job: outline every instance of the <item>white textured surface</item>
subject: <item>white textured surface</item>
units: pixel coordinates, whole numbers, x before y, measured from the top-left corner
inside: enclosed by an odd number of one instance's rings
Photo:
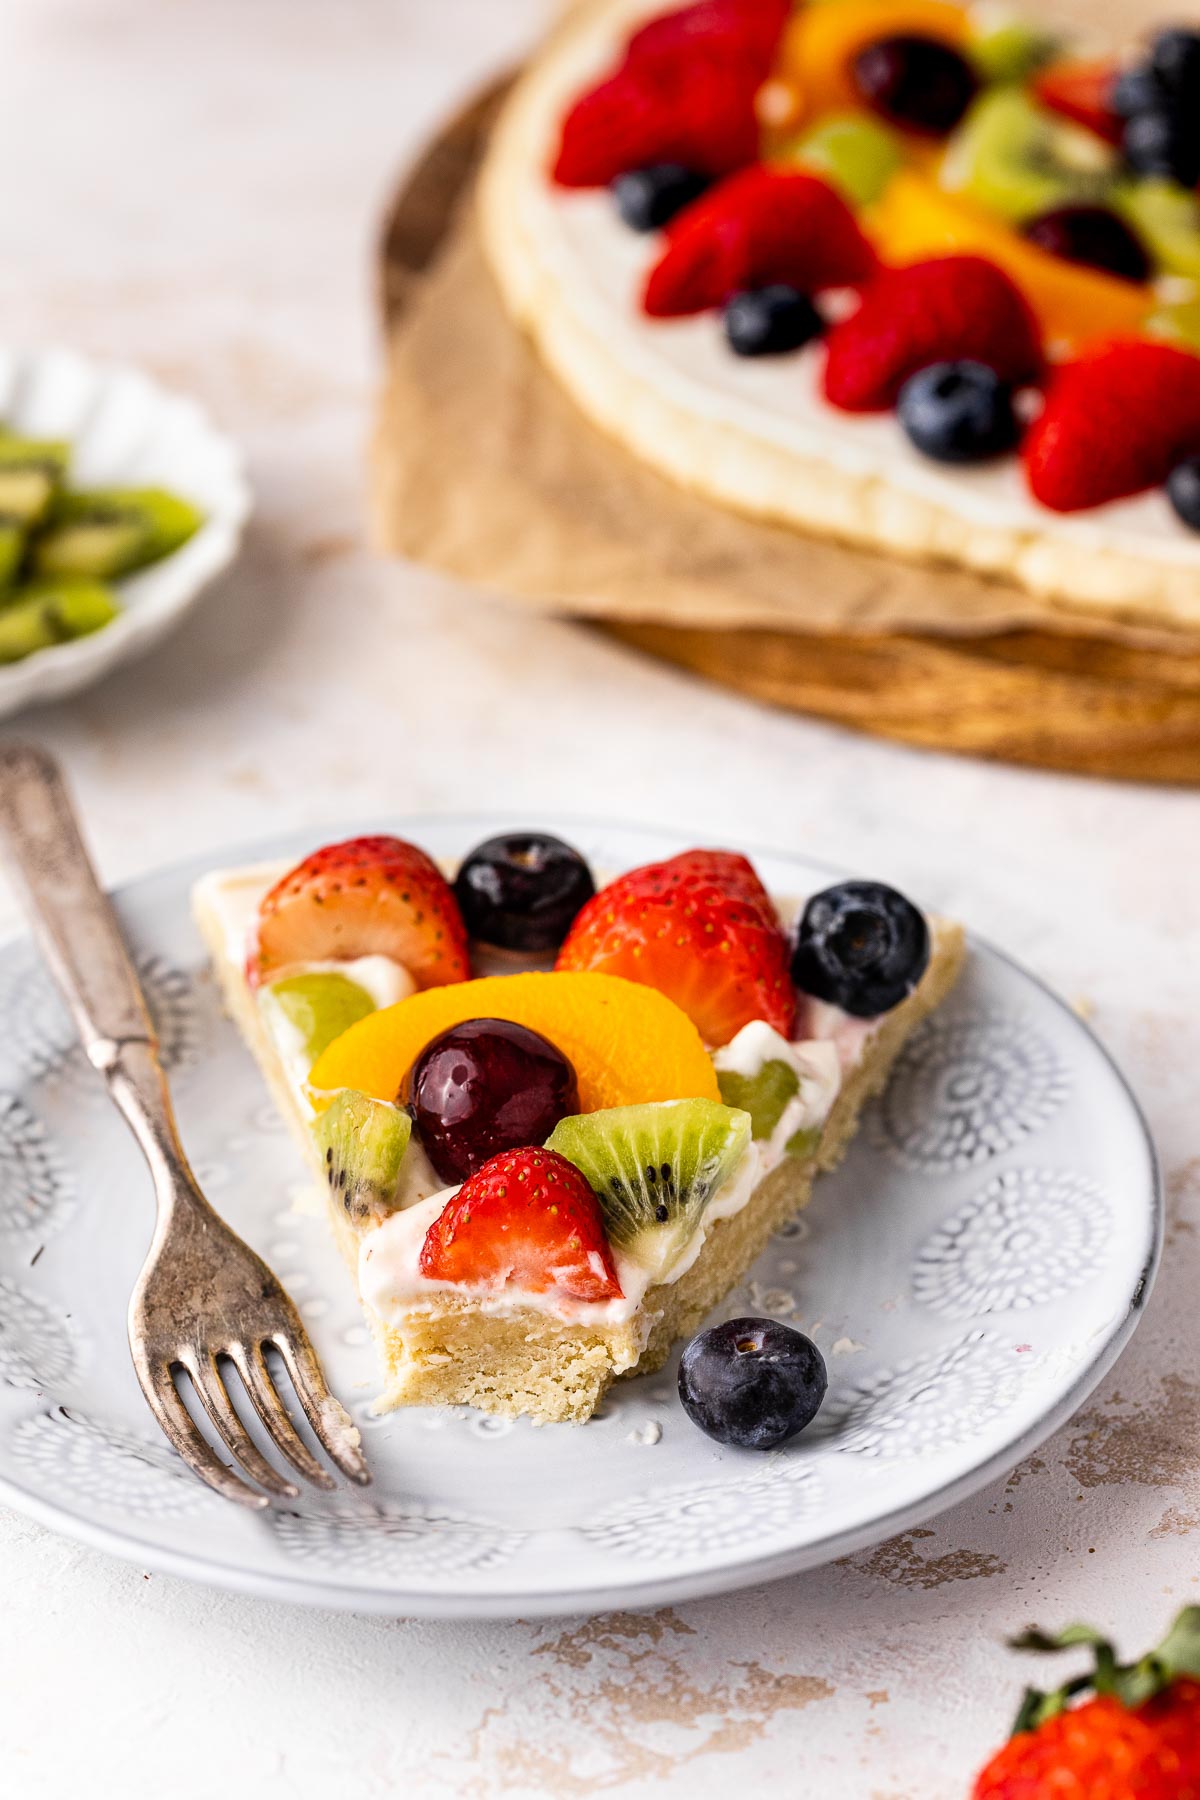
[[[168,644],[88,696],[29,721],[69,762],[106,875],[116,880],[232,838],[393,808],[561,808],[687,826],[706,837],[772,840],[889,876],[1013,950],[1067,994],[1089,999],[1097,1028],[1138,1085],[1158,1134],[1172,1197],[1168,1256],[1145,1324],[1093,1403],[1013,1480],[888,1547],[771,1588],[656,1615],[563,1625],[461,1627],[337,1617],[229,1598],[119,1564],[9,1514],[0,1519],[2,1582],[0,1788],[44,1800],[120,1791],[129,1800],[212,1800],[223,1794],[555,1800],[614,1793],[640,1800],[811,1790],[854,1800],[961,1800],[973,1764],[1003,1732],[1025,1671],[999,1641],[1026,1620],[1098,1616],[1138,1647],[1200,1586],[1200,1402],[1193,1301],[1200,1275],[1200,876],[1197,797],[1033,775],[895,749],[764,712],[641,661],[585,631],[502,612],[422,573],[373,565],[360,548],[359,472],[370,391],[369,264],[376,213],[403,155],[443,107],[536,23],[536,0],[255,0],[13,0],[0,10],[0,134],[12,169],[0,287],[5,336],[132,360],[198,397],[247,444],[259,507],[242,564]]]

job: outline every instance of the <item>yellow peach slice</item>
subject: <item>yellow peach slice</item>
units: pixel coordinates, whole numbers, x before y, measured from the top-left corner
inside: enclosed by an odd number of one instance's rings
[[[801,118],[810,119],[826,113],[862,109],[864,101],[853,80],[852,65],[857,54],[876,39],[897,34],[918,34],[959,48],[967,42],[971,30],[966,10],[945,0],[840,0],[836,3],[804,6],[793,18],[784,35],[773,73],[774,80],[792,91],[791,115],[787,122],[792,129]]]

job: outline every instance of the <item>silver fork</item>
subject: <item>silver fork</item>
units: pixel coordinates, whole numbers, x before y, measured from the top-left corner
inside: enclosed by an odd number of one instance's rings
[[[215,1491],[250,1508],[267,1507],[270,1495],[294,1499],[299,1488],[259,1451],[236,1408],[226,1379],[229,1364],[236,1370],[251,1407],[274,1447],[301,1477],[325,1490],[336,1484],[296,1431],[276,1386],[265,1352],[278,1352],[314,1434],[333,1463],[356,1484],[371,1480],[354,1425],[329,1388],[294,1304],[266,1264],[226,1226],[204,1199],[179,1140],[151,1018],[116,920],[89,861],[60,770],[49,755],[33,745],[0,744],[0,837],[38,941],[73,1013],[88,1060],[103,1078],[150,1165],[157,1205],[156,1229],[128,1309],[129,1340],[138,1380],[161,1428],[189,1467]],[[241,1471],[223,1461],[194,1422],[176,1383],[182,1370],[216,1436]]]

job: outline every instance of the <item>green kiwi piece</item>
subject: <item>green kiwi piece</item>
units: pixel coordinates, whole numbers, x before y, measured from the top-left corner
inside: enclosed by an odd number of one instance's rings
[[[628,1106],[571,1116],[559,1122],[546,1144],[580,1169],[597,1195],[610,1241],[657,1279],[668,1273],[691,1240],[712,1197],[741,1161],[751,1143],[750,1113],[707,1100],[691,1099]]]
[[[412,1133],[411,1115],[399,1107],[347,1088],[338,1092],[327,1109],[316,1117],[311,1130],[323,1157],[330,1192],[339,1195],[348,1217],[357,1225],[380,1221],[395,1211],[402,1166]]]
[[[108,488],[64,491],[55,498],[45,525],[33,544],[33,568],[40,574],[89,576],[103,579],[126,575],[155,562],[181,547],[203,523],[203,515],[190,503],[166,491],[154,488]]]
[[[751,1116],[753,1137],[758,1141],[770,1138],[790,1101],[798,1093],[800,1084],[798,1073],[792,1065],[780,1059],[767,1061],[752,1077],[730,1070],[718,1070],[718,1082],[722,1098],[727,1106],[747,1111]]]
[[[985,91],[974,103],[947,146],[940,177],[945,188],[963,192],[983,207],[1017,223],[1063,205],[1106,202],[1112,190],[1118,165],[1117,152],[1092,133],[1044,109],[1020,88],[1001,87]]]
[[[1010,83],[1023,81],[1054,58],[1062,48],[1062,37],[1017,17],[998,14],[985,15],[981,28],[973,33],[966,47],[967,54],[983,83]]]
[[[1160,272],[1200,280],[1200,195],[1170,180],[1150,178],[1120,184],[1111,197],[1113,206],[1134,229],[1154,258]]]
[[[1146,322],[1146,330],[1150,334],[1200,353],[1200,297],[1178,302],[1163,303],[1152,312]]]
[[[276,1009],[289,1028],[301,1038],[310,1069],[331,1042],[376,1008],[372,996],[359,983],[335,971],[314,971],[283,978],[268,985],[261,991],[260,1004],[269,1016]]]
[[[15,589],[0,601],[0,663],[16,662],[42,649],[85,636],[110,624],[120,611],[111,592],[99,582],[80,580],[33,581]]]
[[[813,128],[783,148],[782,158],[816,170],[834,183],[854,206],[865,206],[877,198],[904,159],[901,139],[883,124],[865,114],[831,114],[820,120]]]
[[[5,596],[17,579],[25,549],[26,535],[23,523],[17,519],[0,516],[0,596]]]
[[[64,480],[70,456],[70,446],[65,442],[24,438],[0,426],[0,516],[22,522],[27,526],[35,524],[43,517]]]

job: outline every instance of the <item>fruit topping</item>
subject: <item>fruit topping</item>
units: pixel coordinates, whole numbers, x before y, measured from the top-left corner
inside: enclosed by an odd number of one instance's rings
[[[1175,466],[1167,480],[1167,495],[1174,510],[1182,522],[1194,531],[1200,531],[1200,455],[1192,455]]]
[[[690,851],[624,874],[595,896],[580,914],[560,952],[557,965],[560,970],[593,970],[645,984],[667,996],[691,1018],[706,1044],[726,1044],[746,1022],[761,1018],[788,1037],[794,1020],[795,1000],[787,974],[787,945],[772,904],[747,858],[726,852]]]
[[[1018,17],[993,16],[990,7],[979,13],[972,9],[973,31],[966,49],[978,77],[986,83],[1008,84],[1023,82],[1057,55],[1060,40],[1057,36]]]
[[[439,1035],[422,1051],[400,1096],[408,1102],[423,1147],[437,1174],[447,1183],[461,1182],[499,1152],[544,1142],[560,1119],[579,1108],[575,1070],[553,1043],[522,1025],[498,1018],[475,1018],[456,1025]]]
[[[0,516],[31,526],[41,520],[65,477],[70,455],[70,446],[65,442],[27,439],[0,428]]]
[[[1130,167],[1140,174],[1166,178],[1192,189],[1200,179],[1200,32],[1170,27],[1154,37],[1146,59],[1122,72],[1113,84],[1110,95],[1112,107],[1124,122],[1121,142]]]
[[[616,176],[611,186],[619,215],[626,225],[639,232],[649,232],[661,229],[685,207],[701,196],[710,184],[708,176],[674,163],[657,163]]]
[[[825,321],[808,296],[785,284],[779,283],[735,295],[725,307],[724,330],[729,345],[737,355],[748,357],[785,353],[801,347],[825,331]]]
[[[1112,60],[1079,60],[1071,59],[1053,63],[1034,78],[1033,91],[1043,105],[1085,127],[1111,144],[1120,145],[1123,134],[1123,122],[1114,105],[1114,93],[1118,72]]]
[[[630,1106],[564,1119],[549,1138],[548,1146],[579,1168],[596,1194],[609,1240],[658,1281],[667,1275],[690,1244],[712,1198],[736,1170],[751,1143],[750,1115],[707,1100],[686,1099],[664,1104]]]
[[[1200,352],[1200,297],[1174,302],[1165,302],[1150,315],[1146,327],[1148,334]]]
[[[6,596],[0,608],[0,663],[16,662],[36,651],[91,634],[112,622],[119,613],[112,593],[97,581],[65,579],[29,582]]]
[[[1048,254],[1001,221],[960,196],[949,194],[913,170],[905,167],[892,180],[871,214],[870,229],[877,249],[886,262],[903,263],[952,251],[975,252],[1003,270],[1024,296],[1049,341],[1068,344],[1138,330],[1154,302],[1153,291]]]
[[[1023,89],[1006,87],[984,92],[974,104],[948,146],[940,177],[943,188],[961,192],[981,207],[1017,222],[1063,205],[1105,200],[1113,184],[1120,164],[1115,150],[1091,133],[1040,106]]]
[[[573,1164],[546,1148],[522,1147],[497,1154],[471,1175],[429,1228],[420,1254],[419,1271],[429,1280],[539,1293],[553,1292],[580,1302],[603,1302],[621,1297],[621,1288],[604,1235],[600,1209],[588,1182]]]
[[[627,61],[644,66],[678,61],[682,57],[712,56],[720,60],[747,61],[756,75],[765,74],[789,12],[792,0],[699,0],[695,3],[651,19],[633,34],[627,46]]]
[[[656,317],[680,316],[723,305],[737,292],[782,282],[807,293],[860,282],[873,268],[874,257],[848,206],[834,188],[818,177],[793,170],[755,166],[721,182],[679,215],[668,232],[665,251],[650,273],[642,302],[647,313]]]
[[[970,464],[989,460],[1016,447],[1021,431],[1014,409],[1012,389],[990,368],[973,360],[935,363],[908,378],[900,392],[897,407],[900,424],[915,447],[932,460],[955,464]]]
[[[128,574],[171,554],[193,536],[203,522],[202,514],[191,504],[160,488],[110,488],[61,492],[52,501],[49,515],[32,548],[32,566],[39,575],[110,578]]]
[[[1042,362],[1037,326],[1021,294],[1003,271],[981,257],[965,255],[936,258],[899,269],[882,270],[865,289],[859,310],[829,332],[824,392],[831,403],[847,411],[881,410],[894,404],[904,383],[913,375],[933,363],[968,360],[983,364],[1006,382],[1029,381],[1038,375]]]
[[[1126,161],[1135,172],[1142,175],[1167,178],[1191,189],[1200,181],[1200,119],[1173,110],[1138,113],[1127,122],[1122,141]]]
[[[1052,377],[1044,410],[1025,436],[1024,456],[1030,490],[1041,503],[1057,511],[1068,512],[1102,504],[1164,484],[1178,462],[1200,451],[1200,357],[1169,344],[1142,340],[1117,340],[1100,346],[1057,368]]]
[[[318,1092],[353,1086],[385,1100],[396,1100],[407,1075],[426,1047],[438,1034],[472,1018],[501,1018],[523,1025],[554,1043],[575,1069],[581,1111],[635,1102],[701,1096],[719,1099],[715,1072],[694,1025],[668,999],[651,988],[605,975],[532,972],[463,982],[420,993],[366,1017],[331,1045],[310,1073],[310,1085]]]
[[[15,580],[24,556],[26,540],[26,533],[20,522],[0,516],[0,595],[6,594]]]
[[[419,848],[391,836],[372,836],[325,846],[284,876],[263,900],[247,961],[247,977],[252,986],[294,965],[329,960],[349,960],[372,954],[386,955],[406,969],[420,988],[465,980],[469,973],[466,933],[452,893],[434,862]]]
[[[978,80],[969,62],[953,47],[937,39],[923,35],[901,33],[876,39],[861,49],[853,58],[853,78],[860,95],[874,110],[903,129],[934,137],[944,137],[958,124],[977,90]]]
[[[856,1018],[874,1018],[894,1008],[916,988],[929,964],[930,935],[923,914],[900,892],[879,882],[852,880],[822,891],[809,900],[799,925],[792,963],[792,976],[801,993],[831,1003]]]
[[[402,1166],[411,1136],[412,1122],[407,1112],[398,1107],[348,1089],[335,1096],[329,1107],[315,1118],[312,1129],[323,1158],[331,1192],[340,1195],[348,1217],[357,1224],[382,1221],[395,1207]]]
[[[677,1386],[684,1410],[698,1428],[719,1443],[750,1450],[769,1450],[783,1443],[809,1425],[820,1410],[828,1385],[826,1366],[818,1347],[800,1331],[770,1319],[740,1318],[709,1328],[691,1339],[681,1354]]]
[[[260,990],[260,1005],[268,1014],[277,1013],[300,1045],[309,1068],[336,1037],[374,1009],[375,1003],[370,993],[357,982],[335,971],[314,971],[274,981]]]
[[[477,846],[462,863],[453,888],[469,936],[491,946],[527,953],[548,953],[558,949],[577,913],[595,891],[592,875],[582,856],[569,845],[552,835],[527,832],[494,837]]]
[[[895,133],[880,122],[859,112],[826,116],[804,134],[780,146],[778,159],[789,164],[801,164],[832,182],[852,206],[864,206],[876,199],[902,161],[901,142]]]
[[[1086,205],[1071,205],[1050,210],[1027,221],[1022,230],[1029,240],[1050,253],[1072,262],[1100,269],[1133,282],[1145,282],[1151,274],[1151,261],[1141,241],[1117,214],[1105,207]]]
[[[1171,181],[1148,179],[1123,184],[1113,192],[1112,201],[1152,253],[1162,272],[1200,280],[1200,195]]]
[[[837,0],[836,4],[807,5],[796,10],[784,36],[776,66],[777,77],[794,85],[800,113],[807,118],[862,109],[863,95],[854,75],[857,56],[878,40],[899,35],[918,37],[945,47],[965,47],[971,27],[966,10],[948,0]]]
[[[836,1045],[826,1038],[799,1045],[789,1043],[759,1021],[746,1028],[715,1060],[723,1102],[751,1114],[753,1138],[759,1141],[771,1140],[790,1109],[792,1126],[782,1148],[786,1154],[812,1156],[820,1141],[825,1121],[841,1086],[841,1067]]]

